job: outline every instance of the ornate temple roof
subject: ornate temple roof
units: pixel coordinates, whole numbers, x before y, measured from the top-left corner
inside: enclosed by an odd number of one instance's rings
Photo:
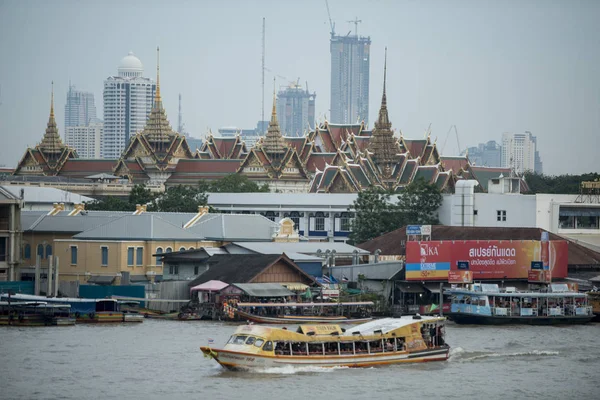
[[[49,118],[46,130],[41,142],[37,147],[48,159],[57,158],[62,153],[66,146],[62,141],[58,131],[54,113],[54,103],[53,82],[52,84],[51,105]]]
[[[368,150],[373,153],[373,159],[380,169],[384,179],[391,177],[393,165],[397,163],[400,150],[396,140],[393,135],[387,109],[386,88],[387,53],[387,48],[384,65],[384,79],[382,100],[378,119],[375,123],[375,128],[372,133],[369,143]]]
[[[279,127],[278,122],[276,111],[276,96],[274,90],[273,101],[273,105],[272,114],[268,129],[262,146],[266,153],[272,156],[282,156],[286,151],[286,143],[282,135]]]

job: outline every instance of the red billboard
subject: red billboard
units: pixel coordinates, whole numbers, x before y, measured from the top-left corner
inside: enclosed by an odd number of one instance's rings
[[[469,270],[473,272],[473,280],[488,279],[528,279],[530,269],[532,261],[545,261],[541,241],[504,241],[484,240],[472,241],[446,241],[406,242],[406,280],[436,280],[448,278],[448,271],[459,271],[458,262],[468,262]],[[567,276],[568,251],[568,243],[564,241],[550,241],[548,248],[548,267],[553,278],[563,278]]]

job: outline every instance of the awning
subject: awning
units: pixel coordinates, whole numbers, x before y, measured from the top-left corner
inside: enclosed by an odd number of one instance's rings
[[[243,291],[248,295],[255,297],[280,297],[295,296],[295,293],[284,287],[278,283],[244,283],[246,284],[238,283],[232,284]]]
[[[305,284],[301,283],[282,283],[280,284],[290,290],[295,291],[305,291],[309,286]]]
[[[425,283],[425,288],[432,293],[437,294],[441,293],[440,292],[440,284],[438,283]],[[444,284],[443,286],[443,290],[450,289],[450,287],[448,284]]]
[[[199,285],[195,286],[190,289],[191,292],[199,291],[212,292],[217,292],[230,285],[227,283],[223,282],[219,280],[210,280]]]
[[[148,279],[146,275],[130,275],[130,282],[141,283],[139,282],[146,283],[148,282]]]
[[[112,284],[116,277],[112,276],[92,276],[88,279],[87,283],[92,283],[100,285],[108,285]]]
[[[425,289],[421,284],[417,283],[396,282],[396,286],[397,288],[404,293],[425,293]]]

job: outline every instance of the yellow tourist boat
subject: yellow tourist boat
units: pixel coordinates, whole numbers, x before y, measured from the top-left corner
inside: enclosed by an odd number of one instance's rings
[[[244,325],[239,327],[222,349],[205,346],[199,347],[205,356],[214,359],[225,368],[235,370],[259,369],[288,366],[307,367],[367,367],[400,363],[436,361],[446,360],[449,356],[449,347],[445,342],[443,329],[445,317],[434,317],[407,316],[400,318],[385,318],[372,321],[344,330],[338,325],[301,325],[296,332],[283,328],[257,325]]]

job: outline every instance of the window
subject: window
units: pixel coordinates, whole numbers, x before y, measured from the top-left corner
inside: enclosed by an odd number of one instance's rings
[[[104,246],[102,246],[101,249],[101,266],[108,266],[108,247]]]
[[[315,231],[324,231],[325,229],[325,218],[322,216],[316,216],[315,219]]]
[[[198,275],[199,271],[199,266],[195,265],[197,266],[194,266],[194,275]]]
[[[185,248],[184,247],[180,247],[179,251],[182,252],[180,251],[185,251]]]
[[[52,255],[52,246],[48,244],[47,246],[46,244],[46,259],[47,257]]]
[[[31,248],[30,244],[25,244],[23,254],[23,258],[26,259],[30,259],[31,257]]]
[[[178,265],[170,265],[169,268],[169,274],[174,275],[178,275]]]
[[[43,259],[44,257],[44,246],[41,244],[40,243],[37,247],[37,257],[38,255],[40,259]]]
[[[263,351],[273,351],[273,345],[271,341],[267,341],[264,345],[263,347]]]
[[[128,247],[127,252],[127,265],[129,266],[133,266],[134,264],[134,248],[132,247]]]
[[[165,252],[167,253],[171,253],[172,252],[172,248],[171,247],[167,247]]]
[[[143,265],[143,247],[137,247],[136,250],[136,265],[140,266]]]
[[[77,265],[77,250],[78,250],[76,246],[72,246],[70,247],[71,255],[71,265]]]
[[[497,221],[500,221],[505,222],[506,220],[506,210],[497,210]]]
[[[160,255],[159,257],[159,254],[163,254],[163,249],[160,247],[158,247],[155,254],[157,254],[156,259],[156,264],[157,266],[161,266],[162,264],[162,259]]]
[[[352,219],[350,213],[341,213],[340,220],[340,231],[347,232],[351,231],[351,223]]]

